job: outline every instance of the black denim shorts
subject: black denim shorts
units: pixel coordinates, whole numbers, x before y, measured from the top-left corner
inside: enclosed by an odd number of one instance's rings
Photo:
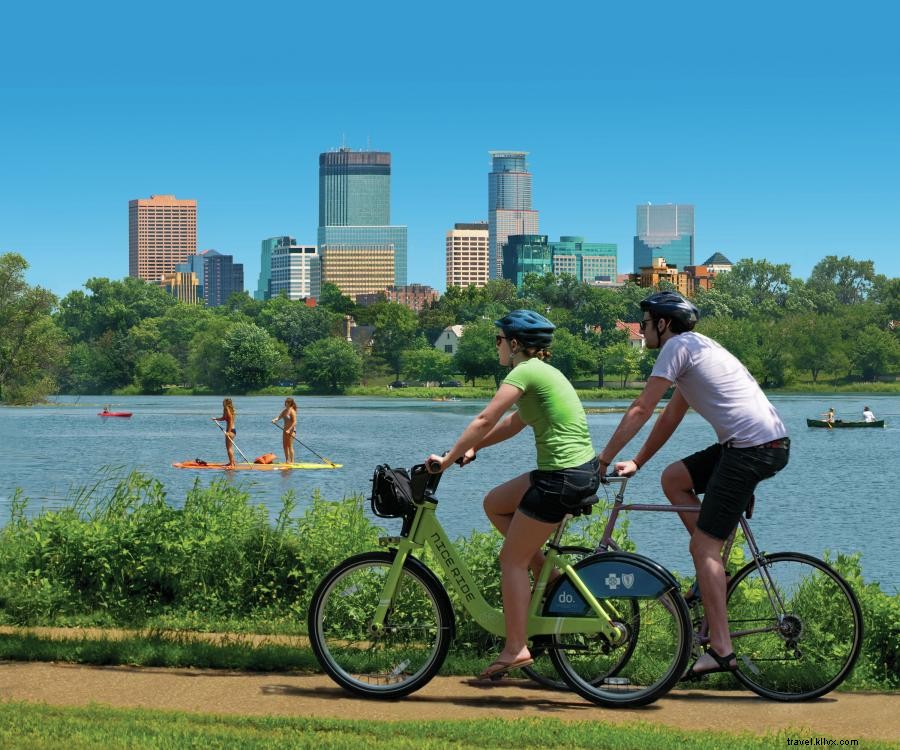
[[[518,510],[528,517],[546,523],[560,523],[564,516],[580,508],[584,499],[594,495],[600,484],[599,461],[595,458],[578,467],[549,471],[535,470],[530,473],[531,485],[522,498]]]
[[[787,465],[789,458],[789,440],[785,438],[785,447],[756,446],[745,448],[736,448],[717,443],[682,459],[692,479],[694,492],[704,495],[698,520],[697,527],[714,538],[725,540],[738,524],[741,515],[749,504],[758,483],[773,476]]]

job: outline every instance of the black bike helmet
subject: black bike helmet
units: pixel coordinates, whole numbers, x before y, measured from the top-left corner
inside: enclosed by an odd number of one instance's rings
[[[500,319],[495,321],[495,325],[502,329],[508,338],[515,338],[524,346],[548,347],[552,343],[553,333],[556,327],[553,323],[540,314],[530,310],[519,309],[512,311]]]
[[[640,302],[640,308],[657,318],[677,319],[691,328],[699,319],[700,314],[698,308],[678,293],[673,291],[663,291],[652,294]]]

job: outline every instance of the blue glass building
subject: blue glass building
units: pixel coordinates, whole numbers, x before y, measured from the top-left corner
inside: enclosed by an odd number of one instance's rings
[[[394,284],[400,287],[407,284],[407,226],[390,225],[390,192],[391,154],[387,152],[359,151],[343,148],[337,151],[322,153],[319,158],[319,223],[317,239],[320,253],[326,256],[329,247],[344,249],[379,249],[389,245],[394,251]]]
[[[506,240],[513,235],[537,235],[539,228],[538,212],[532,209],[532,176],[527,167],[526,158],[528,152],[518,151],[491,151],[492,169],[488,176],[488,211],[489,251],[488,264],[489,278],[506,278],[503,264]]]
[[[525,276],[530,273],[541,275],[551,273],[556,275],[567,274],[574,276],[578,281],[593,284],[612,284],[616,282],[617,268],[617,245],[613,243],[587,243],[582,236],[562,236],[558,242],[550,242],[547,235],[511,235],[504,246],[503,259],[503,277],[513,283],[520,289]]]
[[[270,286],[272,269],[272,255],[276,247],[287,246],[296,246],[297,244],[295,239],[289,236],[282,236],[268,238],[261,241],[260,270],[258,280],[257,290],[254,294],[254,298],[258,300],[268,300],[271,296],[271,290]]]
[[[633,272],[638,273],[641,268],[651,266],[653,258],[660,257],[665,258],[667,264],[683,270],[686,266],[694,265],[694,205],[674,204],[655,205],[647,204],[636,206],[636,234],[634,238]]]

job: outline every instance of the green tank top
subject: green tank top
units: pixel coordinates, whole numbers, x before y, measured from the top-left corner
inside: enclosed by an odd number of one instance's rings
[[[572,385],[560,371],[536,357],[516,365],[503,381],[524,392],[517,404],[520,418],[533,429],[537,453],[537,464],[539,470],[554,470],[577,467],[594,458],[595,454],[588,429],[584,409]]]

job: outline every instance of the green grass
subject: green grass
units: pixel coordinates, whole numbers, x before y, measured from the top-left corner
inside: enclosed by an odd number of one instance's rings
[[[308,718],[242,717],[95,706],[71,708],[8,702],[0,704],[0,746],[11,749],[42,750],[52,748],[79,750],[83,748],[204,748],[255,749],[276,750],[280,748],[347,748],[436,750],[446,748],[515,748],[530,747],[598,750],[660,750],[679,747],[688,750],[751,750],[787,747],[787,737],[810,737],[806,730],[771,733],[763,736],[735,733],[689,731],[644,723],[613,725],[598,721],[563,721],[553,718],[497,719],[446,721],[371,722]],[[866,741],[863,746],[877,750],[892,748],[891,742]]]

